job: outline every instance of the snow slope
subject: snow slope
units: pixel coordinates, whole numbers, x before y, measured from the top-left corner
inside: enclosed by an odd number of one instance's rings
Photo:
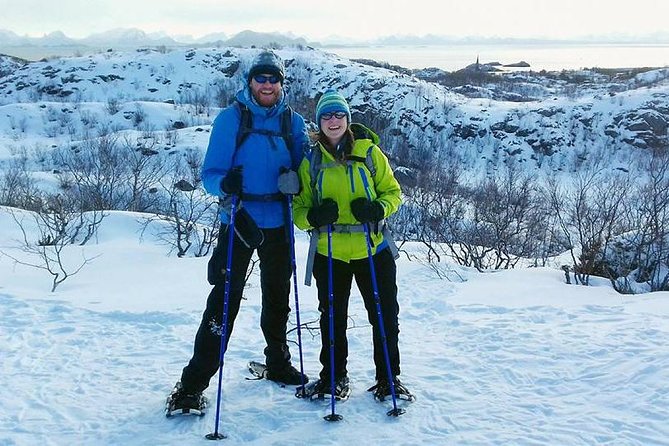
[[[549,269],[526,269],[480,274],[452,265],[441,265],[465,281],[438,280],[429,268],[404,256],[399,261],[402,379],[418,398],[398,420],[384,415],[391,403],[376,403],[366,389],[373,384],[371,333],[359,295],[353,290],[349,333],[352,397],[335,408],[345,420],[330,424],[321,418],[330,412],[329,403],[311,403],[295,399],[292,388],[283,389],[270,382],[247,380],[246,362],[261,359],[264,342],[259,328],[260,300],[257,274],[252,276],[225,360],[220,428],[229,438],[222,444],[269,445],[327,445],[556,444],[669,445],[669,386],[669,293],[620,296],[604,283],[589,288],[565,284],[561,272]],[[192,343],[209,288],[205,281],[206,259],[170,257],[148,232],[140,240],[138,214],[114,213],[104,221],[97,240],[83,248],[87,257],[100,256],[50,294],[50,278],[42,271],[15,264],[6,256],[0,257],[0,348],[1,352],[0,391],[0,445],[165,445],[196,444],[215,427],[215,409],[200,418],[166,419],[163,414],[164,400],[190,356]],[[305,369],[313,377],[319,372],[316,290],[299,286],[301,320],[313,329],[302,331]],[[17,256],[19,232],[5,209],[0,209],[0,251]],[[307,247],[306,235],[298,231],[297,243],[300,284]],[[217,378],[205,392],[215,405]],[[77,258],[82,248],[72,246],[68,255]],[[296,365],[298,348],[291,346]]]

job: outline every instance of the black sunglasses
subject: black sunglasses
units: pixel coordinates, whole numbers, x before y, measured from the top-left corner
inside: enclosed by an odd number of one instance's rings
[[[271,84],[275,84],[281,81],[280,77],[279,77],[275,75],[270,76],[262,75],[257,75],[253,76],[253,78],[256,82],[260,84],[264,84],[266,82],[270,82]]]
[[[321,120],[325,120],[326,121],[332,119],[332,117],[334,117],[338,119],[342,119],[347,116],[347,113],[343,112],[326,112],[328,113],[323,113],[321,116]]]

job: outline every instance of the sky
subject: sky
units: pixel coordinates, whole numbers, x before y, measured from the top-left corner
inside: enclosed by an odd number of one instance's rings
[[[418,35],[433,34],[458,36],[512,37],[516,38],[537,37],[564,39],[595,35],[623,34],[633,36],[666,32],[669,3],[664,0],[560,0],[469,0],[465,2],[449,0],[362,0],[294,0],[278,2],[274,0],[194,0],[186,2],[182,0],[0,0],[0,28],[22,35],[38,37],[58,29],[70,37],[81,38],[94,33],[116,28],[138,28],[148,32],[165,32],[170,35],[190,35],[196,38],[211,33],[223,33],[231,35],[244,30],[290,32],[313,41],[330,36],[341,36],[353,39],[368,39],[390,35]]]

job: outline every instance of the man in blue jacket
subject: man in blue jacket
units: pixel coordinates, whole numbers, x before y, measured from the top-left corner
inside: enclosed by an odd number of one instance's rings
[[[236,96],[235,103],[221,111],[214,122],[202,170],[202,181],[206,191],[222,198],[221,229],[217,246],[209,263],[208,280],[213,286],[195,339],[193,355],[167,402],[167,416],[177,413],[203,413],[206,402],[202,392],[218,369],[221,337],[230,205],[230,196],[237,195],[240,203],[236,216],[230,284],[226,343],[229,338],[240,307],[247,269],[254,250],[259,256],[262,299],[261,328],[266,341],[265,353],[268,379],[292,385],[301,384],[303,377],[291,364],[286,334],[288,316],[291,269],[290,247],[288,238],[286,194],[298,194],[299,181],[295,172],[303,157],[308,140],[304,118],[289,108],[283,90],[285,71],[283,61],[272,51],[262,51],[254,58],[246,78],[247,84]]]

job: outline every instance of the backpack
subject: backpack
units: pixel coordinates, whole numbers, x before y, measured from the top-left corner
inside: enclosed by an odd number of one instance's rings
[[[283,138],[289,152],[292,153],[293,144],[292,125],[292,117],[293,111],[291,107],[287,106],[285,110],[281,113],[280,120],[280,132],[263,129],[257,129],[253,127],[253,115],[247,106],[237,101],[236,103],[240,111],[240,122],[237,134],[235,152],[251,133],[263,134],[269,137],[274,136],[279,136]]]
[[[375,177],[377,171],[371,155],[372,151],[379,142],[379,137],[372,131],[368,129],[362,124],[352,123],[350,127],[356,139],[369,139],[373,142],[369,147],[364,158],[350,155],[346,156],[347,163],[354,161],[363,162],[373,178]],[[323,163],[322,158],[322,152],[317,145],[312,148],[309,159],[310,163],[309,170],[312,191],[315,187],[319,173],[324,169],[338,165],[337,161],[331,162]],[[314,260],[317,250],[320,228],[315,228],[310,231],[310,241],[305,272],[305,277],[304,281],[305,285],[310,286],[313,269]],[[386,242],[387,242],[394,259],[399,258],[398,249],[393,239],[389,228],[384,219],[380,228]],[[365,227],[361,224],[357,225],[340,225],[336,224],[331,226],[334,232],[363,232]],[[316,204],[316,194],[314,194],[314,204]]]
[[[355,123],[351,123],[351,129],[356,139],[368,139],[372,140],[373,144],[369,146],[365,158],[351,155],[346,156],[346,161],[354,161],[363,162],[371,174],[372,178],[376,175],[376,169],[371,155],[372,151],[378,144],[378,136],[362,125]],[[337,162],[322,163],[322,152],[315,146],[311,152],[310,165],[310,181],[312,189],[314,188],[319,172],[324,169],[337,165]]]
[[[268,136],[273,147],[275,143],[271,136],[278,136],[282,137],[285,143],[287,150],[292,154],[293,143],[292,124],[292,119],[293,111],[291,107],[287,106],[280,116],[280,132],[270,130],[253,128],[253,114],[246,105],[236,100],[235,104],[240,109],[240,119],[239,126],[236,137],[235,147],[233,155],[233,160],[240,147],[252,132]],[[247,201],[280,201],[284,199],[284,195],[280,192],[269,194],[242,194],[241,199]]]

